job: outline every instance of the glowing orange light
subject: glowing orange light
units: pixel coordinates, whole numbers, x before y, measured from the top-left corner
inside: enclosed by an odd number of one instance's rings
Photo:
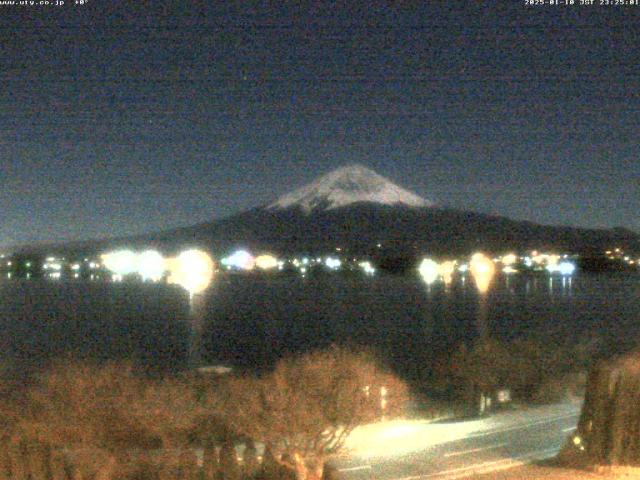
[[[503,265],[507,266],[512,265],[517,262],[517,257],[514,253],[511,253],[507,254],[502,257],[502,261]]]
[[[255,258],[255,265],[258,269],[265,270],[269,270],[278,267],[278,262],[277,258],[271,255],[267,254],[263,254]]]
[[[472,256],[470,263],[470,271],[474,278],[479,292],[483,294],[487,292],[495,273],[495,266],[492,260],[481,253],[477,253]]]
[[[442,277],[445,284],[449,284],[452,280],[452,276],[455,270],[455,261],[444,261],[439,266],[439,273]]]

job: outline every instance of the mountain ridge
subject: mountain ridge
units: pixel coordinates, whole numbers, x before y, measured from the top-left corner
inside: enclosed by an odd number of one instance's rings
[[[331,252],[338,248],[365,255],[461,254],[479,250],[500,253],[508,250],[549,249],[577,253],[600,253],[617,246],[640,253],[640,235],[627,229],[592,229],[564,226],[539,225],[530,221],[513,220],[507,217],[442,207],[405,190],[365,167],[351,165],[328,173],[308,184],[280,197],[274,202],[250,209],[218,220],[132,236],[42,247],[38,251],[45,253],[64,251],[96,252],[114,248],[155,248],[168,252],[193,247],[203,248],[222,256],[232,249],[240,247],[283,254]]]

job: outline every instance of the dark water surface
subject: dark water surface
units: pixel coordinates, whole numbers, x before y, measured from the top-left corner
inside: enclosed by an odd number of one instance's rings
[[[159,369],[184,368],[194,341],[199,345],[202,361],[256,369],[269,365],[281,356],[335,343],[357,344],[376,348],[405,376],[419,379],[434,361],[463,341],[472,342],[479,332],[480,299],[472,282],[458,282],[447,288],[437,284],[428,289],[418,278],[382,275],[371,278],[326,275],[304,278],[293,276],[219,276],[210,290],[191,304],[181,289],[159,285],[127,284],[61,283],[42,281],[0,281],[0,346],[3,358],[27,364],[46,364],[54,357],[66,356],[105,359],[130,358]],[[603,342],[603,348],[612,352],[627,350],[640,343],[640,276],[627,274],[603,275],[581,274],[568,281],[556,277],[551,283],[547,275],[519,275],[497,278],[486,299],[486,320],[484,327],[489,335],[500,339],[529,338],[560,345],[598,336]]]

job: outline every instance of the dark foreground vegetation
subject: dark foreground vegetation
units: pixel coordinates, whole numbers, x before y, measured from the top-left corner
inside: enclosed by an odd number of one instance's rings
[[[378,366],[369,355],[333,348],[278,362],[273,372],[257,377],[244,375],[219,377],[192,373],[162,378],[151,378],[126,364],[93,365],[60,363],[33,378],[28,385],[18,388],[7,380],[4,385],[0,416],[2,427],[0,455],[0,478],[17,480],[198,479],[238,480],[256,478],[296,478],[300,480],[322,478],[325,457],[340,450],[348,434],[356,426],[399,411],[407,400],[407,388],[401,381]],[[383,405],[380,396],[381,389],[385,392]]]
[[[500,389],[509,389],[513,402],[523,404],[540,404],[579,399],[584,393],[587,372],[595,357],[599,355],[602,348],[601,343],[595,339],[586,339],[573,345],[563,345],[527,339],[518,339],[510,341],[501,341],[486,337],[471,345],[461,344],[452,352],[447,361],[437,365],[434,371],[432,390],[440,393],[452,403],[457,404],[464,409],[465,405],[474,404],[479,392],[489,396]]]
[[[584,404],[576,435],[582,447],[578,450],[583,453],[583,461],[596,465],[609,466],[629,466],[640,467],[640,351],[599,363],[589,373]],[[634,472],[640,477],[640,468]]]
[[[407,405],[422,407],[421,416],[434,417],[465,411],[465,406],[475,404],[478,391],[490,395],[497,387],[510,387],[514,400],[522,402],[547,402],[582,396],[588,366],[599,347],[597,342],[586,341],[568,349],[523,339],[504,343],[486,337],[469,346],[462,345],[440,364],[433,367],[432,383],[427,389],[440,394],[439,401],[416,400],[406,383],[384,367],[372,353],[337,347],[281,360],[269,372],[218,375],[193,371],[168,374],[142,370],[129,363],[107,363],[60,361],[32,376],[25,382],[5,374],[0,393],[0,479],[25,480],[196,479],[209,480],[288,479],[315,480],[328,475],[323,466],[331,455],[340,452],[349,433],[359,425],[405,413]]]

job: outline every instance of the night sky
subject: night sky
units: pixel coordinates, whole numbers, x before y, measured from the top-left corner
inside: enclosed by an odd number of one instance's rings
[[[346,163],[361,163],[422,196],[444,205],[546,223],[594,227],[624,226],[640,232],[640,7],[594,6],[525,7],[522,2],[393,2],[394,7],[374,2],[333,2],[327,7],[268,7],[250,2],[113,2],[90,0],[83,8],[68,0],[65,7],[0,6],[0,245],[126,235],[215,219],[274,200],[278,196]]]

